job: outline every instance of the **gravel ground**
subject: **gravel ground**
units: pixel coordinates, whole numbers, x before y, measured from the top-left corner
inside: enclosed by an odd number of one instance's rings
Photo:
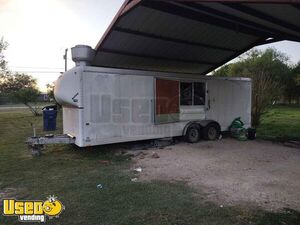
[[[279,144],[263,141],[252,141],[242,142],[228,138],[220,141],[210,142],[203,141],[196,144],[181,143],[158,150],[152,150],[142,151],[146,154],[138,154],[135,158],[135,167],[142,167],[142,171],[139,175],[138,181],[164,180],[171,181],[184,181],[188,184],[206,194],[208,201],[214,201],[221,205],[236,205],[259,206],[269,210],[278,210],[284,208],[288,208],[300,210],[300,149],[286,147]]]

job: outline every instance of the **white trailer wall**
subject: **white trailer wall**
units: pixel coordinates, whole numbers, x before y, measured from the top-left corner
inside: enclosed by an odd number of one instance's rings
[[[183,128],[187,122],[163,124],[159,125],[154,125],[154,77],[150,76],[124,75],[90,72],[84,72],[82,77],[83,87],[83,94],[84,110],[83,119],[84,141],[85,145],[95,145],[128,141],[148,139],[176,136],[182,135]]]
[[[232,79],[224,80],[207,80],[207,92],[208,90],[207,99],[207,106],[206,119],[210,119],[215,120],[221,125],[222,130],[227,130],[233,120],[238,117],[241,117],[241,119],[245,124],[246,127],[251,127],[251,81],[247,79],[241,81]]]

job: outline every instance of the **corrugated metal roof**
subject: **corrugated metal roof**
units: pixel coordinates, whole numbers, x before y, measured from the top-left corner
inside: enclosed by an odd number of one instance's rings
[[[257,1],[237,0],[223,1],[217,0],[195,1],[161,1],[139,0],[126,0],[110,26],[96,47],[96,56],[93,62],[93,66],[98,66],[173,72],[195,73],[203,75],[208,73],[253,47],[259,45],[283,40],[300,41],[300,0],[271,0]]]

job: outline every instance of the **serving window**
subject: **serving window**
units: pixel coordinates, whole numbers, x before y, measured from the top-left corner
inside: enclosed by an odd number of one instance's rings
[[[185,106],[194,106],[205,105],[205,91],[206,93],[205,83],[203,82],[181,82],[180,85],[180,105]]]
[[[156,89],[156,93],[155,100],[156,101],[155,108],[156,109],[155,116],[155,123],[157,124],[164,123],[168,123],[175,122],[179,121],[180,106],[179,105],[179,81],[173,80],[160,79],[156,79],[156,83],[155,85]]]

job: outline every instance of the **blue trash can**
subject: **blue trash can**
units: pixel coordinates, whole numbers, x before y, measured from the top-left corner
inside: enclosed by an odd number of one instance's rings
[[[54,131],[56,130],[56,126],[57,110],[57,106],[47,106],[42,109],[43,111],[43,121],[44,131]]]

